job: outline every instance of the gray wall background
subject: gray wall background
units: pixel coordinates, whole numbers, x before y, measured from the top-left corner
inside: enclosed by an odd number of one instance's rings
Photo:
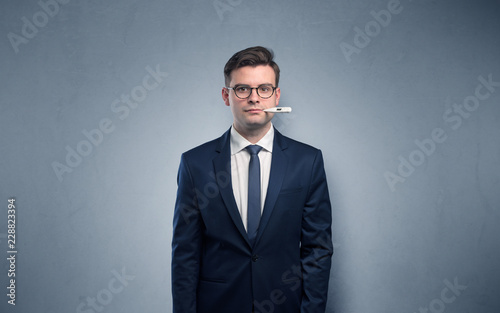
[[[333,205],[333,239],[335,246],[327,311],[344,313],[417,312],[500,312],[500,250],[500,82],[500,1],[405,0],[271,1],[213,0],[145,1],[3,1],[0,13],[0,150],[0,250],[1,256],[0,287],[7,292],[7,199],[15,196],[17,208],[16,306],[9,305],[7,294],[0,296],[0,312],[171,312],[170,249],[177,169],[181,152],[216,137],[229,128],[233,118],[221,99],[222,67],[235,51],[254,45],[271,47],[282,70],[282,105],[295,109],[290,115],[275,116],[274,123],[281,133],[323,149]],[[94,134],[94,145],[83,133]]]

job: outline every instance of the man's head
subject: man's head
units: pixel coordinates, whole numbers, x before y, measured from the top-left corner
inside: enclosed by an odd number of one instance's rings
[[[271,66],[274,71],[275,75],[275,87],[278,87],[279,82],[280,70],[277,64],[273,61],[274,55],[272,51],[260,46],[255,46],[243,50],[236,53],[229,59],[224,68],[225,83],[226,87],[231,87],[229,86],[231,79],[231,74],[233,70],[246,66],[250,66],[265,65]]]
[[[273,53],[265,48],[261,47],[253,47],[238,52],[231,57],[224,68],[225,82],[226,86],[222,90],[222,97],[226,105],[230,107],[234,118],[233,127],[242,135],[250,141],[260,139],[268,131],[271,126],[271,120],[274,114],[265,112],[262,110],[277,106],[280,98],[280,88],[278,87],[279,75],[279,68],[273,60]]]

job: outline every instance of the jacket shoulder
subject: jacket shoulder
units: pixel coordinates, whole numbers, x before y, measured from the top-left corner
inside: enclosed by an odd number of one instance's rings
[[[306,154],[310,154],[315,155],[321,152],[320,149],[317,148],[313,146],[300,141],[298,141],[289,137],[285,136],[280,133],[279,134],[280,140],[283,148],[284,147],[290,150],[295,153]]]
[[[184,152],[183,155],[188,156],[186,157],[199,155],[204,154],[210,151],[215,151],[221,138],[217,138],[199,145]]]
[[[217,138],[197,146],[183,153],[182,156],[185,158],[206,158],[213,154],[221,151],[228,144],[229,136],[229,129],[221,136]]]

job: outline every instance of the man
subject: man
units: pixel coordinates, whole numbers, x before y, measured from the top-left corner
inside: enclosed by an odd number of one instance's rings
[[[178,176],[178,189],[174,215],[174,226],[172,246],[172,288],[174,313],[319,313],[325,311],[333,245],[331,241],[331,209],[322,156],[319,150],[281,135],[271,124],[272,114],[262,110],[278,106],[280,98],[279,68],[273,60],[273,53],[262,47],[252,47],[236,53],[229,60],[224,68],[225,84],[221,94],[225,104],[230,108],[234,119],[232,127],[221,137],[190,150],[182,155]]]

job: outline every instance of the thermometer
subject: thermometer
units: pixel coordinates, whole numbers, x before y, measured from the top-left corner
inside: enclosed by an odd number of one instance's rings
[[[291,107],[274,107],[272,108],[262,110],[265,112],[274,113],[289,113],[293,110],[292,109]]]

